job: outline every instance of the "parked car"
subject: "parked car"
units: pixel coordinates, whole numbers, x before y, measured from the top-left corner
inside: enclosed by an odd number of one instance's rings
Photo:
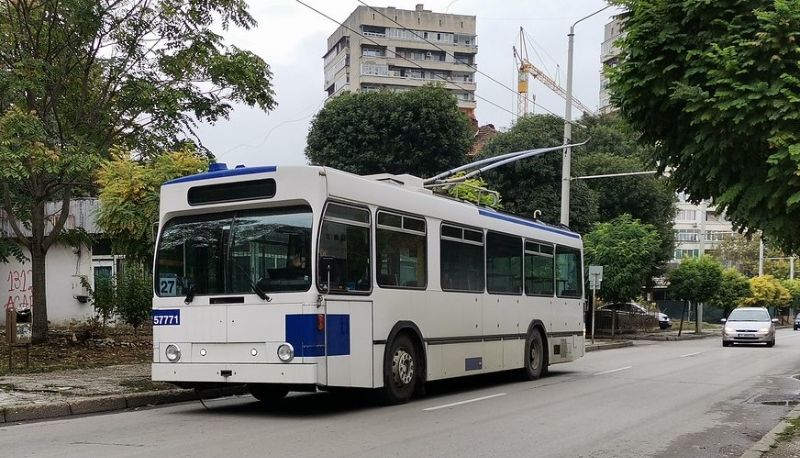
[[[795,318],[794,320],[794,324],[793,328],[796,332],[799,328],[800,330],[800,313],[798,313]]]
[[[735,343],[766,343],[767,348],[775,345],[775,324],[779,320],[776,318],[771,318],[767,309],[763,307],[743,307],[734,309],[729,315],[727,319],[720,320],[724,323],[722,338],[722,343],[725,347],[733,345]]]
[[[653,313],[640,304],[633,302],[623,303],[607,304],[598,308],[598,310],[617,310],[619,313],[633,315],[653,315]],[[658,321],[660,329],[664,330],[672,326],[669,316],[659,311],[658,310],[655,314]]]

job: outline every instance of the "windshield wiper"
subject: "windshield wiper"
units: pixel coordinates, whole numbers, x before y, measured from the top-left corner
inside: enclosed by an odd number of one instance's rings
[[[184,303],[188,305],[189,304],[193,301],[195,294],[195,287],[193,283],[192,283],[188,286],[187,291],[188,289],[187,294],[184,300]]]
[[[249,280],[249,281],[251,288],[262,300],[266,300],[267,302],[271,302],[272,299],[257,285],[258,284],[251,281],[253,280]]]

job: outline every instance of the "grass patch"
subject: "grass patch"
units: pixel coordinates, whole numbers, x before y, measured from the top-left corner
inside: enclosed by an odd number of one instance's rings
[[[800,417],[799,417],[788,420],[789,425],[781,432],[777,434],[777,442],[786,442],[790,441],[796,437],[800,436]]]

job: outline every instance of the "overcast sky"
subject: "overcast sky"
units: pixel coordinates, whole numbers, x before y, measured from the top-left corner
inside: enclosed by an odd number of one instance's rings
[[[237,105],[229,120],[200,126],[198,131],[201,141],[223,162],[252,166],[305,164],[304,148],[311,118],[322,107],[326,96],[323,86],[323,56],[327,50],[326,39],[339,25],[293,0],[250,0],[250,11],[258,23],[258,27],[248,31],[236,29],[224,32],[227,43],[257,53],[270,65],[278,107],[269,113]],[[521,25],[534,43],[528,43],[529,59],[566,88],[567,35],[570,25],[578,19],[606,6],[605,0],[429,0],[423,3],[427,10],[476,16],[478,41],[477,68],[511,88],[516,89],[516,71],[512,51]],[[599,102],[600,54],[604,26],[618,10],[611,8],[577,25],[575,33],[574,92],[576,97],[591,108],[596,108]],[[511,125],[516,107],[516,94],[477,73],[477,95],[505,108],[498,108],[478,98],[476,116],[480,125],[492,123],[499,129],[506,129]],[[303,0],[341,23],[360,4],[357,0]],[[565,102],[540,83],[534,81],[530,90],[544,108],[563,116]],[[371,6],[389,6],[412,10],[419,1],[403,0],[363,0]],[[534,112],[543,113],[544,109],[536,107]]]

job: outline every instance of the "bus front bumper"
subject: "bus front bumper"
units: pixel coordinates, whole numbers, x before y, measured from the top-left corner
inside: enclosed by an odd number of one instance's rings
[[[239,384],[246,383],[313,384],[317,384],[317,364],[290,364],[283,363],[231,364],[197,363],[153,363],[151,367],[153,381],[180,382],[210,382]]]

